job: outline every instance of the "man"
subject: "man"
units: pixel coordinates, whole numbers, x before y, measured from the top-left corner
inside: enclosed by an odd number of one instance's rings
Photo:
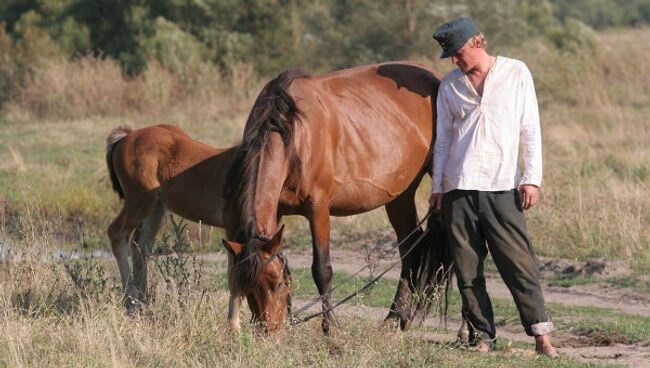
[[[502,277],[512,294],[527,334],[535,337],[537,353],[553,357],[557,356],[549,335],[554,329],[545,311],[534,252],[528,235],[523,212],[539,202],[542,171],[541,139],[537,102],[532,77],[524,63],[513,59],[487,54],[485,38],[471,18],[458,18],[441,26],[433,36],[440,44],[443,50],[440,58],[449,58],[458,68],[447,75],[440,84],[437,100],[437,136],[434,150],[433,187],[430,203],[434,210],[444,211],[454,266],[463,302],[463,315],[475,333],[476,342],[474,350],[484,352],[494,349],[496,334],[492,306],[486,290],[483,268],[484,260],[489,250]],[[523,146],[524,175],[518,167],[519,143]]]

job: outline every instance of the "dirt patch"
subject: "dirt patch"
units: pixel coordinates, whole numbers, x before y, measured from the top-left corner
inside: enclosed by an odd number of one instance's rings
[[[554,343],[560,354],[570,356],[579,361],[589,363],[602,363],[619,364],[630,367],[646,367],[650,359],[650,348],[647,343],[625,344],[615,341],[619,337],[612,335],[607,336],[601,331],[583,331],[578,335],[568,332],[558,331],[552,334]],[[429,318],[424,322],[424,326],[435,327],[436,331],[414,329],[409,333],[418,338],[431,342],[440,347],[451,348],[455,345],[456,333],[461,324],[459,319],[451,315],[444,324],[435,316]],[[513,354],[534,356],[534,340],[530,337],[526,336],[522,326],[514,322],[498,327],[498,338],[529,344],[529,347],[524,349],[514,348],[507,345],[493,354]],[[340,316],[350,316],[376,319],[379,327],[386,314],[386,309],[366,306],[355,306],[344,304],[335,313]],[[320,311],[320,305],[314,305],[305,313]],[[302,305],[308,301],[305,300],[295,300],[297,305]],[[308,323],[321,323],[316,320]]]
[[[539,268],[544,278],[565,278],[592,277],[598,279],[602,279],[616,277],[625,277],[631,275],[631,271],[627,265],[622,261],[618,260],[592,259],[585,262],[580,262],[572,260],[542,257],[539,257]]]
[[[601,330],[595,329],[589,329],[587,330],[579,330],[573,332],[579,337],[586,337],[592,343],[591,346],[612,346],[616,344],[622,344],[631,345],[633,342],[623,335],[619,333],[609,333]]]
[[[650,316],[650,293],[640,293],[637,289],[627,288],[616,288],[604,282],[595,282],[587,285],[576,285],[569,287],[543,285],[544,298],[547,302],[552,303],[580,306],[595,306],[612,309],[621,312],[645,316]],[[334,272],[355,273],[367,264],[368,256],[367,250],[331,249],[331,262]],[[486,280],[488,291],[491,296],[508,299],[512,298],[511,294],[497,273],[486,273]],[[310,268],[312,261],[311,249],[295,252],[288,252],[288,257],[291,267]],[[396,254],[389,254],[384,258],[377,261],[375,265],[363,271],[360,276],[370,277],[377,274],[387,268],[398,259]],[[562,270],[573,261],[556,259],[551,262],[548,258],[546,263],[556,265],[556,270]],[[398,265],[387,273],[385,277],[399,278],[400,266]],[[377,254],[371,254],[371,259],[376,259]],[[555,272],[551,278],[555,278]],[[586,265],[582,263],[581,268]]]
[[[613,287],[602,280],[615,276],[626,276],[630,271],[621,263],[617,261],[591,260],[587,262],[544,258],[542,262],[544,276],[554,279],[561,275],[578,275],[582,277],[592,277],[596,279],[593,283],[568,287],[556,287],[542,286],[546,302],[576,306],[596,306],[626,313],[650,316],[650,296],[633,289]],[[576,331],[557,331],[552,336],[560,353],[572,356],[581,362],[600,363],[611,363],[634,367],[647,366],[650,361],[650,347],[647,342],[634,343],[619,333],[609,333],[599,330],[580,330]],[[332,249],[331,254],[332,265],[335,272],[355,273],[367,264],[368,251],[347,249]],[[531,344],[531,351],[533,340],[526,335],[517,320],[499,327],[499,336],[507,339]],[[347,315],[356,315],[371,316],[381,322],[387,311],[383,308],[346,306],[336,313]],[[512,298],[510,293],[498,274],[488,273],[486,282],[490,295],[500,298]],[[427,332],[423,337],[439,341],[454,339],[456,330],[460,327],[460,321],[453,315],[447,322],[447,333],[440,334]],[[297,252],[289,252],[288,257],[292,267],[310,267],[312,260],[311,249]],[[365,270],[362,276],[367,276],[373,272],[377,274],[397,260],[397,255],[389,256],[377,262],[373,271]],[[399,278],[399,265],[387,273],[386,277]],[[424,323],[437,327],[441,327],[438,320],[430,319]]]
[[[634,367],[650,366],[650,342],[633,343],[618,333],[608,333],[598,330],[580,330],[578,331],[557,331],[552,336],[560,353],[572,356],[581,362],[600,363],[611,363]],[[602,280],[591,284],[566,287],[556,287],[542,286],[546,302],[576,306],[596,306],[626,313],[650,316],[650,296],[633,289],[613,287]],[[331,250],[331,260],[334,271],[353,274],[366,265],[368,257],[368,250],[338,249]],[[564,270],[573,266],[573,272],[590,272],[594,276],[598,271],[602,275],[614,273],[617,262],[607,262],[604,267],[594,263],[590,264],[558,259],[543,259],[546,264],[546,274],[555,277]],[[532,339],[525,335],[523,328],[517,320],[498,327],[498,333],[501,338],[531,344],[529,350],[533,350]],[[379,322],[386,316],[387,310],[383,308],[343,305],[337,314],[359,316],[374,318]],[[421,332],[422,338],[428,338],[438,341],[450,341],[454,339],[456,330],[461,326],[458,316],[449,316],[446,333]],[[486,281],[490,295],[500,298],[511,298],[510,293],[498,274],[488,272]],[[288,258],[292,268],[310,268],[312,261],[311,250],[287,251]],[[392,254],[378,261],[374,268],[364,270],[360,276],[376,275],[397,260],[397,254]],[[425,325],[436,327],[444,327],[436,317],[426,320]],[[387,273],[385,277],[399,278],[399,265]],[[320,309],[319,304],[311,307],[315,311]],[[297,306],[304,305],[298,300],[294,300]]]

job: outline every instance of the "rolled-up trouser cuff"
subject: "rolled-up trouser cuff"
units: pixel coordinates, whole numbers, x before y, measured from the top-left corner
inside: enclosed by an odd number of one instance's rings
[[[543,322],[531,325],[531,331],[533,336],[538,336],[547,335],[554,331],[555,329],[554,325],[553,323],[549,321],[550,322]]]

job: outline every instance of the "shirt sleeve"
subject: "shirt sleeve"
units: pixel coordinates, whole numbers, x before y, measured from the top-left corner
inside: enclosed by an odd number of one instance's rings
[[[524,170],[519,185],[530,184],[540,186],[542,179],[542,148],[540,122],[537,100],[533,80],[530,71],[524,66],[522,71],[521,92],[523,96],[523,109],[521,119],[520,140],[522,144],[523,154]]]
[[[432,189],[433,193],[443,193],[443,186],[444,170],[448,159],[451,140],[452,129],[452,116],[448,105],[444,88],[441,83],[437,98],[436,107],[437,114],[436,121],[436,139],[433,151],[433,182]]]

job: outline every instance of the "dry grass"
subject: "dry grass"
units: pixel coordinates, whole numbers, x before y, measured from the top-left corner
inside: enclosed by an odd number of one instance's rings
[[[128,124],[135,128],[155,123],[175,123],[206,143],[224,147],[236,143],[250,106],[264,79],[257,77],[246,64],[231,69],[237,72],[226,75],[208,65],[192,65],[173,73],[154,63],[137,78],[125,77],[113,61],[88,57],[73,62],[54,60],[38,71],[2,122],[0,137],[0,188],[8,205],[10,219],[32,199],[37,198],[46,212],[63,216],[63,223],[74,233],[63,238],[77,238],[79,230],[95,236],[95,245],[106,246],[104,228],[120,206],[107,183],[103,158],[103,139],[114,126]],[[506,54],[526,61],[533,72],[537,85],[543,123],[545,166],[544,201],[528,214],[537,249],[544,255],[576,258],[603,257],[625,259],[638,270],[650,273],[650,199],[646,194],[650,180],[649,123],[647,118],[650,108],[650,69],[647,50],[638,46],[638,40],[646,37],[650,30],[638,29],[599,35],[599,49],[590,52],[561,54],[544,44],[530,43]],[[383,208],[364,215],[333,220],[333,240],[345,238],[390,229]],[[310,241],[306,221],[299,219],[287,219],[291,232],[287,234],[290,246],[308,246]],[[420,213],[425,213],[430,181],[426,179],[417,196]]]
[[[626,259],[639,270],[650,271],[650,198],[646,194],[650,180],[650,123],[648,116],[650,100],[650,67],[647,62],[647,51],[635,46],[638,39],[646,36],[650,30],[642,29],[599,35],[601,48],[591,53],[579,55],[550,55],[549,59],[533,59],[532,70],[539,69],[538,79],[547,82],[550,74],[554,86],[545,85],[540,92],[545,150],[545,165],[544,200],[541,206],[530,214],[533,231],[542,252],[551,255],[574,258],[599,257]],[[556,89],[564,92],[551,94]]]
[[[504,352],[487,358],[442,348],[423,339],[417,330],[403,335],[379,330],[376,320],[341,317],[343,329],[329,339],[321,335],[318,320],[292,329],[282,338],[260,338],[247,329],[239,336],[226,331],[227,298],[216,276],[221,270],[208,269],[201,285],[195,285],[181,298],[159,278],[152,283],[156,298],[148,311],[134,318],[122,314],[121,293],[110,287],[97,289],[102,282],[89,284],[95,291],[76,287],[54,252],[62,248],[83,245],[108,250],[105,228],[120,206],[106,178],[103,140],[111,129],[125,123],[135,128],[155,123],[175,123],[206,143],[222,147],[236,143],[250,105],[265,78],[258,78],[246,64],[233,69],[237,72],[227,76],[208,65],[193,65],[174,74],[155,64],[138,78],[125,77],[113,61],[88,57],[74,62],[54,60],[42,67],[0,120],[0,327],[0,366],[357,366],[549,366],[544,359]],[[642,29],[599,35],[601,48],[593,53],[561,55],[543,45],[532,44],[510,55],[527,61],[536,79],[542,114],[545,149],[544,201],[528,215],[539,254],[580,258],[596,256],[623,259],[642,272],[650,273],[650,154],[648,146],[650,139],[650,74],[647,51],[638,44],[650,34],[650,30]],[[390,229],[382,208],[365,215],[333,220],[333,237],[339,246],[346,239]],[[310,241],[305,220],[288,218],[290,247],[307,246]],[[427,178],[417,194],[420,213],[425,212],[430,183]],[[99,263],[106,271],[93,277],[115,277],[116,267],[111,259]],[[571,367],[580,365],[564,359],[554,365]]]
[[[454,338],[429,341],[421,328],[404,334],[383,330],[371,312],[367,318],[338,316],[343,328],[329,337],[322,336],[319,320],[293,327],[285,333],[271,337],[257,336],[247,323],[248,313],[242,316],[244,330],[240,335],[228,332],[226,323],[227,296],[219,277],[223,272],[223,265],[212,265],[205,270],[204,281],[192,284],[184,293],[177,293],[173,285],[162,281],[161,275],[151,268],[153,302],[140,315],[131,317],[124,314],[121,304],[121,293],[118,289],[100,287],[101,283],[89,283],[83,288],[75,286],[61,261],[50,257],[55,246],[53,221],[35,210],[24,214],[25,231],[21,240],[9,243],[13,251],[0,268],[0,327],[4,332],[0,338],[0,366],[24,367],[28,366],[113,367],[143,366],[148,367],[170,366],[187,367],[215,366],[220,367],[320,366],[356,367],[440,365],[444,367],[492,365],[515,367],[525,364],[535,367],[546,367],[551,362],[541,357],[531,357],[530,352],[516,352],[506,349],[490,356],[484,356],[448,349],[447,343]],[[106,270],[105,278],[116,277],[113,259],[100,260],[94,264]],[[582,366],[566,358],[556,362],[558,366]]]
[[[49,60],[36,69],[26,85],[7,108],[13,116],[22,116],[28,119],[76,119],[103,117],[134,117],[138,119],[165,119],[171,121],[182,119],[193,121],[212,120],[239,113],[249,105],[241,100],[249,98],[250,93],[259,88],[260,79],[250,65],[242,64],[236,67],[237,72],[226,76],[216,67],[210,64],[198,63],[184,65],[173,72],[152,61],[143,73],[135,77],[125,76],[117,62],[111,59],[87,56],[71,61],[60,59]]]

